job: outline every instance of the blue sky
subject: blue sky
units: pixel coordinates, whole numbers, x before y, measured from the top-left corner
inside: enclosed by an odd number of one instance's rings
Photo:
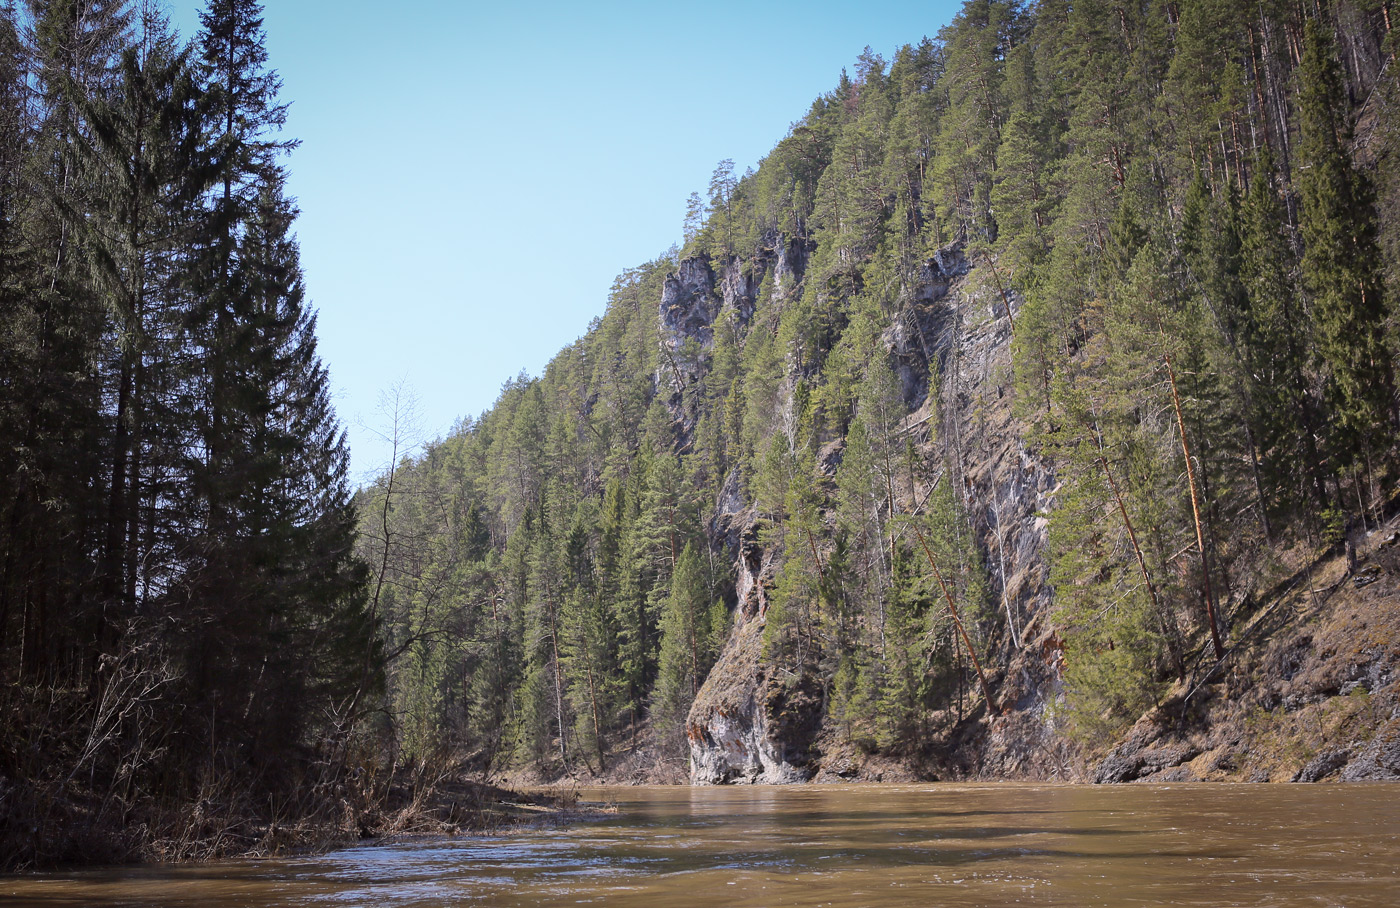
[[[283,99],[292,103],[286,133],[303,141],[290,160],[291,189],[303,210],[297,227],[310,298],[319,309],[320,353],[329,366],[338,412],[349,431],[357,482],[387,466],[388,449],[376,436],[380,393],[401,381],[417,396],[423,442],[442,435],[460,418],[491,407],[503,382],[523,370],[535,374],[603,312],[613,278],[624,269],[653,259],[679,240],[686,196],[704,189],[718,160],[732,158],[739,173],[758,162],[867,46],[889,59],[899,46],[936,33],[958,9],[954,2],[770,3],[480,3],[266,0],[269,61],[283,78]],[[197,0],[170,0],[172,22],[187,37],[197,28]]]

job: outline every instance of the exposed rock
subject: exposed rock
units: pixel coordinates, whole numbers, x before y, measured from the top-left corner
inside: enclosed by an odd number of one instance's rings
[[[1073,747],[1042,719],[1062,693],[1060,672],[1063,650],[1048,621],[1052,595],[1045,556],[1048,525],[1043,515],[1052,511],[1058,484],[1047,462],[1025,444],[1025,427],[1013,411],[1010,393],[1012,330],[1002,305],[990,306],[984,289],[978,287],[960,246],[940,250],[927,274],[928,288],[915,296],[939,300],[949,316],[928,322],[930,347],[938,364],[941,420],[935,435],[953,463],[949,480],[959,491],[987,572],[998,617],[999,647],[989,657],[1005,667],[997,694],[1003,706],[1037,718],[1034,722],[1017,723],[983,741],[979,777],[990,778],[989,769],[1014,767],[1015,777],[1063,778],[1071,775]],[[1015,741],[1013,728],[1027,737]]]
[[[745,269],[737,259],[731,261],[722,271],[719,282],[719,290],[722,302],[722,311],[732,311],[737,322],[740,326],[747,325],[755,309],[760,283],[751,270]]]
[[[659,310],[662,327],[662,344],[673,354],[678,353],[687,339],[696,340],[702,349],[709,349],[713,340],[712,324],[718,312],[718,302],[714,292],[714,277],[706,258],[687,258],[678,263],[677,271],[665,278]]]
[[[1379,580],[1382,574],[1380,567],[1375,564],[1370,564],[1363,568],[1352,578],[1354,585],[1359,588],[1364,587]]]
[[[818,715],[806,698],[810,691],[769,682],[761,661],[763,621],[758,619],[743,622],[734,632],[692,706],[686,730],[691,754],[691,779],[693,784],[754,783],[783,784],[808,781],[812,774],[808,749]]]
[[[994,721],[982,745],[975,777],[988,780],[1071,780],[1077,778],[1073,748],[1062,736],[1048,704],[1058,683],[1060,649],[1053,631],[1038,633],[1034,642],[1016,649],[997,694],[1008,713]],[[1037,633],[1039,622],[1033,622],[1024,629],[1029,633]]]
[[[737,623],[757,618],[767,607],[766,591],[776,569],[772,553],[764,549],[758,538],[759,523],[754,507],[744,501],[739,474],[736,468],[727,476],[720,493],[709,527],[710,535],[734,560],[736,580],[734,606]]]
[[[960,245],[952,245],[924,264],[903,296],[900,313],[882,337],[913,412],[905,430],[916,444],[948,450],[954,458],[954,474],[942,480],[954,483],[963,497],[1007,632],[993,625],[1002,671],[994,673],[1000,701],[1014,712],[990,724],[985,716],[950,731],[942,747],[952,755],[945,766],[922,769],[959,777],[1002,778],[1071,778],[1073,747],[1057,734],[1046,706],[1058,697],[1061,650],[1054,635],[1038,617],[1050,601],[1045,562],[1046,522],[1042,516],[1052,505],[1056,482],[1046,463],[1026,446],[1007,391],[1010,379],[1010,325],[966,278],[971,269]],[[781,689],[759,675],[763,668],[750,626],[766,608],[766,587],[776,571],[773,554],[760,547],[755,512],[743,502],[734,476],[725,485],[711,529],[735,559],[737,620],[740,624],[692,709],[690,741],[695,781],[795,777],[782,763],[803,773],[821,697],[806,695],[783,699],[804,689],[800,679]],[[773,238],[775,298],[794,292],[808,253],[803,245]],[[666,285],[680,325],[684,319],[713,288],[707,274],[692,269]],[[739,316],[755,288],[752,278],[730,265],[720,278],[720,294]],[[829,477],[838,468],[842,447],[837,439],[820,450],[818,468]],[[926,399],[931,363],[941,377],[939,402]],[[791,408],[790,388],[785,384],[778,405]],[[780,716],[797,719],[787,724],[773,721]]]
[[[1377,731],[1370,741],[1355,757],[1340,775],[1341,781],[1400,781],[1400,715],[1393,715],[1390,720]]]
[[[953,247],[942,256],[951,270],[947,270],[936,260],[930,260],[920,267],[916,281],[909,291],[903,304],[882,336],[882,342],[891,355],[906,405],[913,411],[922,405],[927,392],[930,365],[947,352],[951,344],[951,328],[956,315],[956,301],[944,302],[955,277],[966,272],[967,266],[959,248]]]
[[[659,307],[661,344],[660,355],[654,380],[656,387],[666,401],[678,428],[682,450],[688,446],[698,420],[694,402],[686,405],[683,392],[701,378],[709,368],[709,352],[713,345],[713,322],[719,311],[720,303],[714,292],[714,276],[706,258],[690,258],[680,261],[676,271],[665,278]]]
[[[943,274],[952,277],[966,275],[972,268],[965,255],[962,244],[954,244],[935,251],[932,264]]]
[[[822,446],[818,453],[817,460],[818,468],[824,476],[834,478],[844,455],[844,439],[836,439]]]
[[[1100,763],[1093,777],[1093,782],[1097,784],[1125,782],[1134,780],[1139,776],[1140,764],[1135,758],[1135,754],[1127,754],[1115,752]]]
[[[1130,738],[1101,762],[1093,777],[1095,784],[1126,782],[1133,781],[1169,768],[1179,767],[1193,759],[1201,753],[1200,749],[1191,744],[1183,742],[1153,747],[1142,747]]]
[[[811,250],[806,241],[777,236],[774,241],[777,252],[774,267],[774,298],[781,300],[789,299],[796,295],[801,284]]]
[[[1292,782],[1318,782],[1334,774],[1346,764],[1350,756],[1350,751],[1343,748],[1327,750],[1318,755],[1294,776]]]
[[[1184,765],[1162,771],[1140,778],[1137,782],[1164,783],[1175,783],[1200,781],[1194,771],[1188,766]]]
[[[1071,756],[1064,740],[1057,734],[1055,725],[1044,708],[1021,711],[1015,711],[994,721],[984,743],[980,763],[975,774],[977,778],[987,780],[1039,780],[1052,779],[1069,781],[1075,778]]]
[[[747,506],[741,493],[740,474],[736,467],[726,477],[716,504],[716,523],[727,518],[733,518],[742,515],[746,510]]]

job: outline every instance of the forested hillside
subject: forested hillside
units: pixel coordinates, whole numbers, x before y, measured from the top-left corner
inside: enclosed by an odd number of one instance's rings
[[[1135,0],[1130,3],[973,0],[942,31],[885,59],[866,51],[749,174],[724,161],[689,205],[683,247],[619,276],[602,315],[539,376],[508,380],[495,407],[397,463],[358,497],[372,612],[384,620],[389,706],[384,721],[409,760],[468,755],[481,768],[664,777],[691,753],[704,779],[756,774],[764,778],[806,777],[850,756],[957,773],[1001,713],[1033,717],[1041,733],[1091,749],[1108,745],[1180,679],[1200,682],[1229,653],[1261,592],[1333,544],[1377,526],[1389,507],[1396,458],[1395,316],[1400,278],[1400,124],[1390,4]]]
[[[114,860],[136,854],[178,857],[251,843],[254,820],[293,823],[331,802],[329,786],[344,775],[349,732],[382,681],[377,645],[365,602],[365,569],[354,556],[355,521],[344,440],[329,401],[327,373],[316,352],[315,315],[304,297],[293,225],[298,211],[285,194],[284,154],[296,144],[279,133],[286,112],[264,50],[260,4],[251,0],[211,0],[192,43],[179,43],[154,4],[109,0],[31,0],[0,4],[0,736],[0,869],[37,862]]]
[[[1400,287],[1400,96],[1390,2],[970,1],[948,26],[886,60],[866,50],[750,173],[723,161],[687,206],[683,245],[618,277],[601,316],[539,376],[507,380],[494,407],[420,449],[395,410],[393,465],[354,497],[298,261],[282,103],[255,0],[212,0],[187,45],[148,4],[118,0],[0,1],[0,867],[283,847],[308,820],[350,835],[378,830],[396,797],[412,812],[447,772],[695,781],[1046,776],[1127,780],[1165,771],[1259,778],[1400,777],[1400,532],[1394,528]]]

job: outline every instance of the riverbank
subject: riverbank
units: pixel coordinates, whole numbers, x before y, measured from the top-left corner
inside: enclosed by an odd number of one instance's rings
[[[465,774],[446,773],[427,781],[402,772],[377,798],[365,798],[343,790],[303,801],[300,812],[291,814],[241,799],[203,798],[193,804],[163,808],[150,804],[136,805],[121,813],[108,809],[107,801],[73,790],[59,796],[0,781],[0,872],[137,863],[195,863],[231,859],[315,854],[363,843],[401,841],[416,838],[495,834],[603,815],[607,809],[581,804],[576,791],[561,786],[531,790],[481,782]]]
[[[1158,781],[1248,781],[1253,782],[1400,781],[1400,527],[1393,521],[1359,538],[1350,557],[1340,549],[1309,559],[1304,552],[1280,560],[1292,570],[1263,594],[1241,603],[1232,616],[1231,645],[1223,659],[1205,664],[1146,715],[1101,759],[1085,767],[1089,780],[1097,782]]]
[[[966,709],[947,709],[929,717],[922,746],[902,752],[884,752],[828,721],[811,740],[775,739],[772,751],[804,753],[809,759],[791,777],[819,782],[1058,781],[1079,783],[1395,781],[1400,780],[1400,519],[1393,516],[1378,527],[1358,529],[1350,546],[1319,547],[1302,540],[1261,550],[1249,562],[1249,573],[1232,578],[1235,594],[1222,606],[1226,654],[1217,660],[1198,639],[1183,677],[1167,685],[1161,699],[1139,718],[1091,740],[1075,739],[1063,713],[1066,695],[1060,673],[1063,655],[1054,626],[1038,618],[1025,626],[1020,647],[1004,652],[990,678],[1007,711],[991,718],[971,695]],[[652,744],[607,754],[600,774],[595,761],[577,760],[567,775],[556,766],[518,770],[504,777],[512,784],[565,786],[685,783],[691,778],[679,745],[669,753]],[[732,746],[752,750],[765,742],[746,740]],[[772,728],[802,727],[774,722]],[[730,781],[752,781],[740,773]]]
[[[915,754],[869,752],[829,727],[817,741],[810,778],[817,782],[1056,781],[1111,783],[1400,780],[1400,525],[1393,521],[1358,538],[1351,559],[1341,548],[1319,552],[1302,545],[1280,551],[1240,588],[1251,591],[1226,607],[1228,649],[1224,660],[1200,659],[1156,706],[1120,733],[1089,744],[1068,739],[1051,697],[989,720],[980,710],[949,722]],[[179,862],[320,852],[353,844],[406,837],[469,835],[593,815],[578,804],[580,787],[688,784],[690,776],[683,743],[660,746],[644,725],[603,758],[573,753],[569,773],[556,766],[515,768],[484,781],[467,772],[399,773],[388,783],[351,778],[336,786],[301,786],[297,802],[258,802],[228,786],[208,785],[197,799],[171,807],[85,790],[81,773],[44,789],[0,777],[0,870],[139,862]],[[1056,655],[1052,628],[1032,636],[993,683],[1005,691],[1019,661],[1046,671]]]

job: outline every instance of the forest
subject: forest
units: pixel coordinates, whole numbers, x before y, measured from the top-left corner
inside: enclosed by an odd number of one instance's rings
[[[265,51],[260,5],[252,0],[211,0],[194,41],[182,45],[154,4],[104,0],[37,0],[0,5],[0,566],[0,865],[114,860],[134,853],[179,857],[245,815],[292,819],[330,804],[327,789],[346,773],[354,727],[381,690],[381,653],[365,598],[366,570],[353,552],[357,527],[344,437],[330,404],[327,372],[316,351],[315,312],[306,304],[283,160],[295,142],[278,135],[286,110]]]
[[[285,181],[290,139],[256,0],[210,0],[196,38],[183,45],[153,6],[116,0],[30,0],[0,4],[0,845],[0,864],[199,853],[197,842],[238,832],[229,817],[343,823],[409,773],[422,782],[462,768],[479,778],[681,780],[702,729],[695,710],[751,646],[768,718],[810,741],[915,764],[977,723],[1032,702],[1007,666],[1035,648],[1055,653],[1054,728],[1083,748],[1119,736],[1164,693],[1233,643],[1231,619],[1294,552],[1345,544],[1390,515],[1397,464],[1395,352],[1400,348],[1400,94],[1390,0],[970,0],[946,27],[885,59],[867,49],[748,173],[723,160],[687,205],[682,244],[617,277],[602,314],[539,375],[509,378],[492,408],[419,445],[403,397],[390,413],[394,460],[376,480],[355,491],[302,279]],[[1003,455],[1049,479],[1039,494],[984,495]],[[971,387],[977,344],[1008,350]]]
[[[1395,45],[1388,2],[1003,2],[972,0],[940,32],[885,59],[867,50],[748,174],[725,161],[688,203],[683,245],[618,276],[604,314],[538,375],[507,380],[494,407],[398,461],[360,494],[361,553],[376,578],[371,606],[384,623],[389,711],[404,759],[468,758],[484,771],[534,767],[539,774],[685,779],[686,742],[706,733],[691,706],[735,627],[759,623],[769,723],[799,700],[817,737],[908,760],[956,740],[960,723],[1003,710],[1007,664],[1039,634],[1063,655],[1056,719],[1071,741],[1110,740],[1228,640],[1227,617],[1292,546],[1327,546],[1385,516],[1395,473],[1396,291],[1400,284]],[[1012,356],[988,409],[1009,406],[1017,448],[1055,478],[1053,495],[1024,521],[1047,523],[1038,590],[1013,589],[1003,518],[972,487],[977,443],[951,414],[969,395],[956,355],[929,350],[940,333],[958,346],[979,331],[1004,334]],[[950,278],[970,287],[983,315],[949,326],[934,297]]]

